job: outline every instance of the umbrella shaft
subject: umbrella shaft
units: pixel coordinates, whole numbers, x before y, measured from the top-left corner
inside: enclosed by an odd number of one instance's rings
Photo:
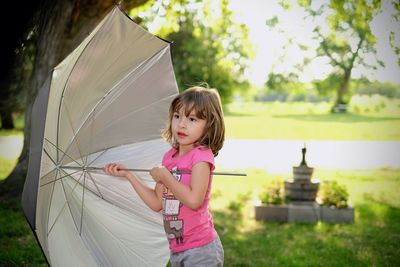
[[[99,167],[79,166],[61,166],[60,168],[68,169],[72,169],[76,170],[81,169],[85,171],[96,170],[103,170],[103,168]],[[218,172],[214,172],[211,174],[216,175],[236,176],[247,176],[247,174],[243,173],[236,173]],[[150,169],[130,168],[126,168],[128,169],[121,169],[119,170],[138,172],[150,172]],[[191,172],[189,171],[171,171],[171,173],[178,174],[191,174]]]

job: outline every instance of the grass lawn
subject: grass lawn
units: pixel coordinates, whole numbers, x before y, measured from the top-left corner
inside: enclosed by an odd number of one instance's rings
[[[267,184],[278,179],[282,180],[291,177],[291,173],[283,174],[270,174],[258,169],[242,170],[249,175],[245,177],[229,177],[219,176],[214,179],[214,192],[211,205],[216,227],[221,237],[225,251],[225,266],[400,266],[400,193],[400,169],[381,168],[381,169],[347,170],[330,170],[316,169],[313,176],[323,180],[335,180],[346,186],[350,194],[350,200],[355,208],[355,222],[351,224],[342,224],[271,223],[254,220],[254,200]],[[329,106],[325,104],[289,103],[233,103],[227,109],[226,116],[227,138],[315,140],[400,140],[400,115],[398,103],[379,113],[333,114],[328,113]],[[0,203],[0,266],[46,266],[46,262],[20,209],[19,201],[6,201]],[[0,159],[0,181],[6,177],[16,163],[15,159]],[[21,134],[21,131],[4,133],[0,130],[0,136],[7,135]]]
[[[347,187],[351,201],[355,207],[355,222],[351,224],[334,224],[320,223],[316,224],[296,223],[271,223],[254,220],[253,209],[253,202],[256,192],[260,192],[264,186],[276,179],[285,179],[290,174],[272,175],[260,170],[252,169],[247,171],[248,176],[243,178],[218,176],[214,180],[214,196],[211,203],[216,227],[221,237],[225,251],[225,266],[400,266],[400,246],[400,196],[398,192],[400,188],[400,169],[378,169],[346,171],[334,170],[321,170],[315,174],[327,180],[336,180]],[[0,204],[0,266],[47,266],[36,241],[20,210],[18,202]]]
[[[249,169],[247,178],[218,177],[214,181],[215,194],[212,205],[217,229],[221,236],[225,251],[226,266],[400,266],[400,260],[398,256],[400,252],[400,197],[398,193],[400,187],[400,169],[371,169],[358,171],[320,170],[316,174],[324,180],[336,180],[347,187],[350,194],[350,199],[355,208],[355,222],[351,224],[334,224],[320,223],[316,224],[298,223],[273,223],[254,220],[254,199],[264,186],[276,179],[285,179],[288,175],[269,175],[263,171]]]
[[[227,138],[271,139],[310,140],[400,140],[400,104],[396,102],[392,103],[393,107],[375,113],[369,112],[341,114],[333,114],[329,113],[329,105],[325,103],[274,103],[233,103],[228,106],[225,118]]]

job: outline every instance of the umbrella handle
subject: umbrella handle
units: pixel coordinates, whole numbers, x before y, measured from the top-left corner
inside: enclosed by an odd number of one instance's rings
[[[237,173],[219,172],[212,172],[212,175],[218,175],[235,176],[247,176],[247,174],[245,173]],[[120,169],[123,170],[127,171],[142,172],[150,172],[150,170],[148,169]],[[191,171],[184,171],[172,170],[171,173],[176,174],[191,174]]]
[[[99,167],[79,166],[61,166],[61,168],[70,169],[82,169],[83,171],[94,170],[103,170],[103,168]],[[219,172],[215,172],[211,173],[214,175],[233,176],[247,176],[247,174],[245,173],[237,173]],[[119,170],[138,172],[150,172],[150,169],[131,168],[127,168],[125,169],[121,169]],[[178,174],[191,174],[191,172],[189,171],[180,171],[172,170],[171,173]]]

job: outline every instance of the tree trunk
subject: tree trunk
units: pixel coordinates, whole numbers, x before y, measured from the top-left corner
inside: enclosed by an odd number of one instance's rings
[[[349,84],[351,77],[351,70],[345,70],[343,81],[338,91],[336,99],[332,108],[332,111],[335,112],[344,112],[347,110],[340,107],[342,105],[346,104],[344,100],[344,97],[348,90]]]
[[[4,129],[14,129],[14,124],[11,111],[6,110],[2,110],[1,112],[0,110],[1,124],[1,128]]]
[[[65,1],[63,0],[44,0],[37,17],[38,37],[36,48],[36,54],[31,84],[31,89],[28,99],[26,114],[24,133],[24,141],[23,148],[16,167],[3,183],[0,184],[0,197],[21,197],[23,186],[27,172],[29,151],[31,111],[34,100],[40,88],[48,76],[51,70],[79,45],[79,44],[94,28],[115,5],[117,1],[109,0],[96,1],[88,0]],[[124,11],[145,4],[148,0],[127,0],[120,2]]]

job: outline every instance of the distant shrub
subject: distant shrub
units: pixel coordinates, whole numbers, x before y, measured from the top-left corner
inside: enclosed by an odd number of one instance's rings
[[[259,196],[261,203],[266,204],[270,204],[277,205],[282,204],[286,202],[284,192],[284,183],[279,179],[275,179],[272,183],[268,184],[262,192],[261,192]]]
[[[247,192],[243,194],[239,194],[235,200],[231,201],[228,205],[228,209],[233,212],[237,213],[241,213],[243,210],[246,204],[250,199],[251,192]]]
[[[336,181],[325,181],[320,184],[320,185],[317,196],[317,201],[321,204],[319,205],[328,206],[333,206],[337,208],[344,208],[348,207],[348,200],[349,194],[346,187],[342,185],[341,185]]]
[[[353,94],[362,95],[379,95],[384,96],[388,98],[399,98],[400,96],[400,86],[399,84],[391,83],[384,83],[376,81],[374,82],[358,80],[354,80],[352,83],[353,90]]]

